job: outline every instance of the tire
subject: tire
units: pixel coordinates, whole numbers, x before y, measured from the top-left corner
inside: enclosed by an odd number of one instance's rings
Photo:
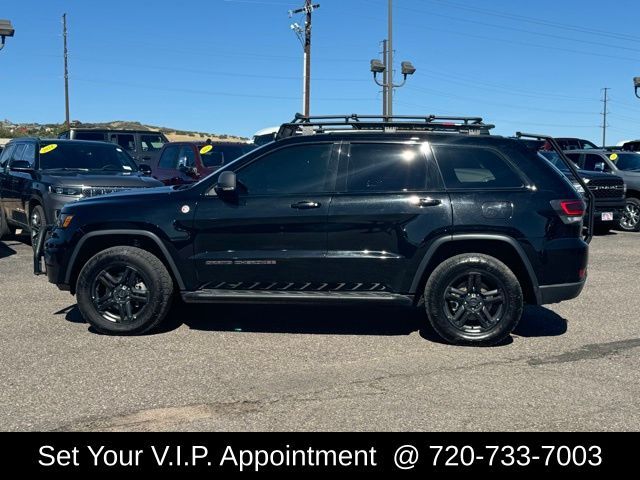
[[[521,286],[513,272],[503,263],[493,257],[482,254],[470,253],[452,257],[439,265],[430,276],[425,287],[425,306],[429,320],[435,331],[446,341],[453,344],[477,346],[488,346],[497,344],[509,336],[518,324],[523,312],[523,296]]]
[[[37,245],[37,237],[40,231],[45,228],[47,224],[44,210],[41,205],[36,205],[29,211],[29,223],[31,243],[33,248],[35,249]]]
[[[83,317],[99,332],[114,335],[136,335],[151,331],[163,321],[170,309],[174,288],[172,279],[164,264],[154,255],[144,250],[129,246],[117,246],[99,252],[86,263],[79,274],[76,289],[78,307]]]
[[[640,232],[640,199],[631,197],[626,199],[626,203],[624,211],[619,223],[619,227],[624,231],[633,232]]]

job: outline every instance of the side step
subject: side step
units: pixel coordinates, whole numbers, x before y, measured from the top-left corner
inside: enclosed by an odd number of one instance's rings
[[[413,297],[385,292],[320,292],[298,291],[268,291],[210,289],[191,292],[182,292],[181,296],[184,302],[190,303],[306,303],[339,304],[349,302],[357,303],[358,302],[383,304],[412,305]]]

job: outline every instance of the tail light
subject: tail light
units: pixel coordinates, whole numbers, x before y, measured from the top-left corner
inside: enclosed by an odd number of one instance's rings
[[[550,203],[565,224],[574,224],[582,222],[586,210],[586,206],[584,202],[580,200],[554,200]]]

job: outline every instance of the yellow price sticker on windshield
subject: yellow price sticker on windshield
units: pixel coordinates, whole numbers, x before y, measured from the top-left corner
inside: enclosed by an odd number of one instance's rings
[[[200,150],[200,154],[205,154],[209,152],[213,149],[213,146],[211,145],[204,145]]]
[[[615,161],[619,158],[618,155],[619,154],[611,154],[609,158],[611,159],[609,160]]]
[[[56,144],[51,144],[41,148],[39,151],[40,154],[45,154],[50,152],[57,148],[58,145]]]

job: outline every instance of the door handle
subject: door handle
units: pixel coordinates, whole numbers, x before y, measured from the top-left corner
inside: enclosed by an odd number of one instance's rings
[[[313,209],[318,208],[322,205],[318,202],[310,201],[302,201],[297,203],[291,204],[291,208],[298,209]]]
[[[436,206],[441,205],[442,201],[438,199],[426,198],[420,198],[418,204],[422,207]]]

